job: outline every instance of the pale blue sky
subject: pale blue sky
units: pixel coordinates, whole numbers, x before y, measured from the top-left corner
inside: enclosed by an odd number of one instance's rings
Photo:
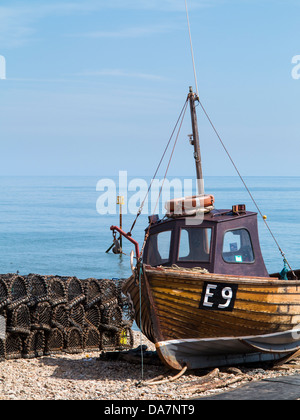
[[[190,51],[184,0],[21,0],[2,0],[0,8],[0,54],[7,59],[7,80],[0,80],[0,134],[1,156],[0,175],[85,175],[104,176],[117,175],[119,170],[128,170],[130,175],[152,175],[186,98],[189,85],[195,86]],[[292,78],[292,57],[300,54],[300,0],[188,0],[200,95],[201,99],[243,175],[299,175],[300,129],[299,107],[300,81]],[[199,126],[205,175],[235,175],[234,171],[211,129],[198,107]],[[188,118],[184,125],[170,174],[194,176],[192,152],[186,136],[191,132]]]

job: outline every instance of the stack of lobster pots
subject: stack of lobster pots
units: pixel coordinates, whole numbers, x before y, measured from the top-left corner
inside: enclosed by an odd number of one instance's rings
[[[92,279],[80,280],[76,277],[44,276],[33,274],[22,276],[17,274],[0,275],[0,315],[5,321],[5,338],[0,339],[0,360],[22,358],[30,358],[63,352],[72,353],[80,353],[84,351],[108,351],[130,349],[133,345],[132,325],[133,321],[133,316],[127,300],[121,291],[121,284],[120,280]]]

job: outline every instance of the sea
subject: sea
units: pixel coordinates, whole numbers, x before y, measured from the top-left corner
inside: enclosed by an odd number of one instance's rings
[[[0,181],[0,273],[19,273],[23,275],[34,273],[45,275],[75,276],[81,279],[92,278],[120,279],[128,277],[131,273],[129,255],[133,245],[123,238],[123,255],[117,255],[112,252],[105,252],[112,246],[113,238],[110,225],[119,225],[119,206],[114,204],[118,191],[118,176],[109,178],[116,184],[107,214],[98,210],[105,191],[99,191],[100,177],[7,177],[1,176]],[[300,177],[246,177],[245,181],[263,215],[267,215],[267,222],[282,250],[293,269],[300,269],[300,219],[299,215],[300,203]],[[205,191],[215,196],[216,208],[229,209],[235,204],[246,204],[247,210],[257,211],[255,206],[239,177],[207,177],[205,181]],[[275,242],[259,215],[259,231],[262,251],[268,271],[272,273],[281,271],[283,267],[283,259]],[[149,214],[145,208],[137,221],[131,235],[142,245]],[[136,216],[125,204],[122,208],[122,224],[125,231],[129,231]],[[132,199],[140,197],[146,192],[151,178],[145,178],[145,187],[137,192],[131,190]],[[164,213],[162,204],[159,209],[160,218]],[[137,199],[136,210],[142,202]]]

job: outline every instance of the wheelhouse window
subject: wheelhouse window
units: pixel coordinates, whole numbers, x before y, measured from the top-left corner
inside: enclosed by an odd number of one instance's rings
[[[153,266],[157,266],[162,265],[170,261],[170,253],[171,235],[171,231],[164,231],[157,234],[150,235],[148,242],[148,254],[147,263]]]
[[[178,261],[183,262],[183,261],[198,262],[210,262],[210,250],[211,246],[212,228],[186,227],[181,229],[180,236],[179,252]]]
[[[245,229],[237,229],[225,233],[223,243],[223,251],[222,255],[225,262],[232,263],[250,263],[254,262],[254,255],[253,248],[249,232]]]

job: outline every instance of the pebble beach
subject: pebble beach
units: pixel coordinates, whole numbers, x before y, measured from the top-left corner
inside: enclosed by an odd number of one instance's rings
[[[300,366],[297,361],[275,369],[266,369],[262,367],[253,367],[217,369],[188,371],[181,377],[173,382],[163,382],[172,379],[176,373],[168,371],[166,367],[159,363],[155,365],[144,364],[142,381],[142,364],[123,361],[106,361],[99,360],[99,352],[92,353],[68,354],[63,353],[31,359],[6,360],[0,363],[0,400],[175,400],[185,400],[202,397],[230,390],[253,381],[285,375],[293,375],[300,372]],[[142,344],[148,346],[148,350],[154,351],[154,346],[142,335]],[[139,346],[141,342],[140,332],[134,332],[135,346]],[[151,381],[156,378],[157,385],[151,384]]]

